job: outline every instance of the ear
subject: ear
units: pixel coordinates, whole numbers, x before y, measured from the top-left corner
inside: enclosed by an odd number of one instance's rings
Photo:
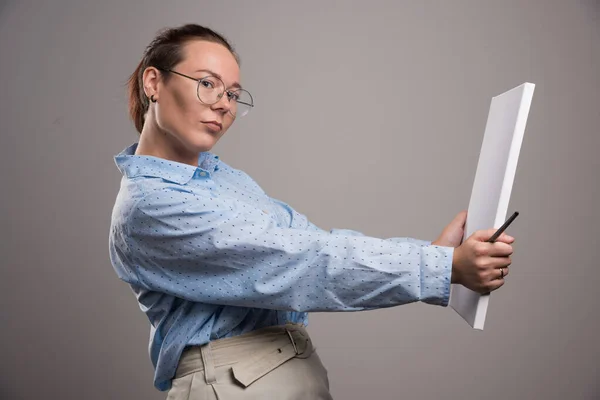
[[[147,67],[144,71],[142,77],[142,81],[145,94],[149,99],[153,94],[157,99],[159,96],[158,92],[159,83],[161,79],[161,75],[159,70],[154,67]]]

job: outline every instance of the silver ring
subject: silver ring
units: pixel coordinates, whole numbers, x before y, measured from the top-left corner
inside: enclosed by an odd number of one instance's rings
[[[504,276],[504,272],[503,268],[500,268],[501,276],[500,278],[501,280]]]

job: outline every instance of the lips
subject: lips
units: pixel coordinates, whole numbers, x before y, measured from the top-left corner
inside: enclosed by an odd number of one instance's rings
[[[215,131],[219,131],[222,129],[222,125],[220,122],[214,121],[200,121],[212,130]]]

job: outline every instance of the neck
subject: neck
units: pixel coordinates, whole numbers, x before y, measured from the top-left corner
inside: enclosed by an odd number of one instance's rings
[[[185,148],[181,142],[173,135],[161,129],[155,124],[150,123],[153,119],[149,119],[144,125],[135,155],[143,155],[152,156],[168,160],[191,165],[197,168],[199,154],[192,152]]]

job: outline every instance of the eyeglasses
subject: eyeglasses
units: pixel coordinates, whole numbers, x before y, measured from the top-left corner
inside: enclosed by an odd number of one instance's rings
[[[197,82],[197,96],[200,101],[205,104],[210,105],[217,103],[223,96],[226,92],[230,107],[228,111],[234,117],[247,115],[254,106],[252,96],[247,90],[240,88],[226,90],[224,82],[219,78],[213,75],[208,75],[200,79],[189,76],[176,71],[157,67],[161,71],[172,73],[193,80]]]

